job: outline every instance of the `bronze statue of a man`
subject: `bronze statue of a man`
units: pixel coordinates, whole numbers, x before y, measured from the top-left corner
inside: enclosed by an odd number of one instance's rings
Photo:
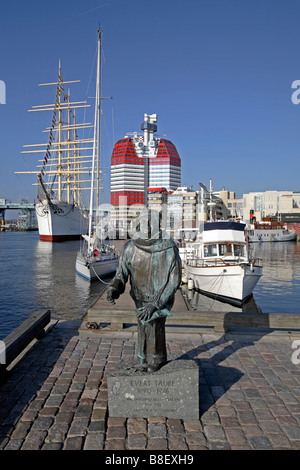
[[[130,294],[136,305],[138,339],[137,352],[138,364],[144,364],[148,371],[157,371],[167,360],[165,333],[165,325],[166,317],[170,315],[170,310],[173,306],[175,294],[181,283],[181,262],[178,249],[174,241],[161,231],[161,214],[155,211],[148,211],[146,215],[139,218],[139,223],[133,238],[125,244],[121,253],[118,269],[114,278],[107,289],[107,300],[112,303],[125,291],[125,285],[129,277],[131,288]]]

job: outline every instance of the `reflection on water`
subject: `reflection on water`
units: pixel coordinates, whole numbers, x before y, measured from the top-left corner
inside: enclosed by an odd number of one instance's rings
[[[4,337],[22,323],[23,319],[28,317],[35,311],[37,306],[33,304],[32,299],[34,291],[34,282],[33,284],[34,269],[32,261],[33,247],[36,241],[37,237],[35,232],[28,233],[24,232],[0,232],[0,339]]]
[[[246,300],[241,306],[234,305],[203,294],[198,291],[194,290],[188,290],[186,283],[181,288],[183,294],[192,308],[194,310],[198,312],[246,312],[257,313],[262,312],[260,308],[257,304],[255,300],[253,295]]]
[[[91,283],[86,281],[78,276],[75,271],[75,259],[80,246],[80,241],[73,241],[61,243],[40,242],[38,232],[2,232],[0,236],[0,340],[8,334],[34,313],[39,310],[46,310],[50,309],[52,318],[68,320],[73,319],[81,319],[85,314],[89,306],[95,302],[106,285],[99,282]]]
[[[300,313],[299,304],[300,306],[300,247],[299,243],[293,242],[282,242],[278,243],[267,243],[253,244],[252,250],[255,257],[262,258],[264,263],[263,274],[254,292],[255,298],[257,302],[262,308],[263,312],[278,313]]]
[[[47,304],[53,313],[53,317],[61,319],[77,319],[82,317],[87,309],[98,297],[105,285],[99,282],[95,283],[88,282],[76,274],[75,267],[76,256],[79,249],[79,241],[72,241],[61,243],[50,243],[39,241],[37,243],[34,254],[35,265],[34,274],[34,281],[36,288],[36,295],[43,298],[43,302],[47,299]]]
[[[215,311],[223,312],[230,311],[257,312],[261,311],[265,313],[300,313],[300,247],[299,243],[293,242],[284,242],[272,243],[265,242],[249,244],[251,252],[255,258],[261,258],[263,261],[263,274],[255,288],[252,296],[240,307],[236,307],[201,294],[196,291],[189,291],[184,287],[185,294],[193,308],[197,309],[197,311]]]

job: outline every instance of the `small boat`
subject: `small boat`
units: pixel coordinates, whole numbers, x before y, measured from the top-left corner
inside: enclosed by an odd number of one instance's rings
[[[235,304],[242,304],[246,299],[250,297],[257,283],[262,275],[262,262],[258,259],[250,259],[245,233],[245,224],[240,222],[230,221],[204,222],[202,229],[198,231],[197,241],[179,244],[179,251],[187,278],[193,281],[193,288],[205,294],[224,301]]]
[[[87,249],[79,251],[76,258],[76,270],[77,274],[90,281],[98,279],[98,280],[102,281],[102,277],[108,276],[110,274],[115,272],[117,268],[119,260],[119,255],[113,246],[103,243],[102,240],[96,237],[91,239],[91,244],[87,239]]]
[[[100,142],[99,138],[100,132],[100,117],[101,113],[100,100],[100,70],[101,48],[101,35],[102,31],[98,29],[98,46],[96,91],[94,131],[92,169],[89,216],[89,222],[88,235],[82,235],[83,241],[83,245],[77,254],[76,261],[76,272],[87,280],[91,281],[95,279],[102,281],[101,277],[106,276],[116,271],[119,261],[119,257],[118,253],[113,246],[105,242],[103,226],[103,221],[100,217],[96,222],[96,211],[94,207],[94,191],[97,195],[96,201],[99,202],[99,186],[100,160]]]
[[[290,230],[281,222],[280,222],[275,218],[267,217],[269,218],[263,218],[261,222],[255,222],[248,225],[246,229],[246,234],[248,238],[249,243],[260,242],[275,242],[294,241],[298,238],[295,230]]]

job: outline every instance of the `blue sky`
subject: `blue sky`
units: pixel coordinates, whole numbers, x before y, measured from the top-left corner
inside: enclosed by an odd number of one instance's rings
[[[200,181],[208,185],[212,177],[214,190],[226,189],[236,192],[238,197],[247,192],[273,189],[300,191],[300,106],[292,103],[292,82],[300,79],[299,45],[300,41],[300,0],[46,0],[16,0],[0,4],[0,79],[6,83],[6,104],[0,104],[0,151],[1,167],[0,196],[15,200],[20,196],[33,200],[37,191],[31,186],[34,176],[14,175],[14,171],[31,170],[36,164],[36,157],[21,155],[22,145],[43,142],[46,135],[41,132],[50,122],[50,114],[28,113],[30,106],[52,102],[53,90],[36,84],[56,80],[59,58],[62,63],[62,72],[65,80],[80,79],[81,83],[72,87],[74,99],[82,100],[86,95],[93,96],[95,84],[93,71],[99,22],[103,33],[103,96],[112,96],[113,100],[103,100],[102,151],[103,164],[107,169],[107,184],[109,184],[109,166],[113,144],[128,132],[139,131],[144,113],[158,113],[158,133],[173,141],[182,159],[182,183],[197,188]]]

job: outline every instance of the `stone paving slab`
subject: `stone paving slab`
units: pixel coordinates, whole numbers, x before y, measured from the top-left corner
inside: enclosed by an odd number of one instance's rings
[[[300,450],[300,365],[292,362],[293,347],[291,338],[283,335],[269,337],[262,334],[255,337],[240,335],[193,334],[187,335],[167,334],[168,355],[172,360],[181,359],[195,361],[199,368],[200,394],[200,414],[193,419],[186,420],[161,417],[146,418],[113,418],[107,415],[107,375],[114,371],[117,361],[135,357],[136,337],[134,333],[101,333],[59,323],[49,330],[43,338],[34,344],[11,370],[6,379],[0,386],[0,450],[120,450],[182,451],[230,449],[235,450]]]

